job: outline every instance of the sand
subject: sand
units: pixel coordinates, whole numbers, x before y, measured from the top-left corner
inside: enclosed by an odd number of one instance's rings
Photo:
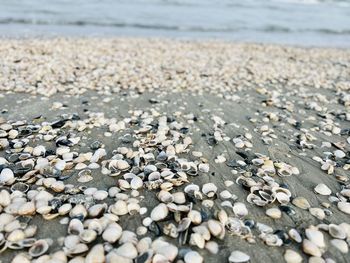
[[[304,196],[313,207],[321,207],[322,202],[329,202],[327,196],[316,195],[312,189],[319,183],[325,183],[332,191],[333,195],[341,190],[341,185],[333,175],[327,175],[311,157],[317,156],[324,157],[324,151],[333,152],[336,148],[321,147],[322,142],[344,142],[347,153],[350,145],[345,142],[349,135],[344,132],[349,126],[350,50],[337,49],[301,48],[269,45],[162,40],[128,39],[31,39],[27,40],[1,40],[0,49],[0,105],[1,117],[7,120],[31,120],[39,115],[51,122],[64,113],[77,113],[82,117],[91,112],[102,112],[109,118],[123,119],[129,115],[128,111],[137,109],[147,111],[153,108],[167,115],[172,115],[176,112],[179,119],[188,122],[185,115],[192,113],[198,120],[189,122],[190,134],[193,141],[192,150],[201,151],[210,164],[212,173],[191,178],[191,182],[201,185],[212,181],[220,190],[227,189],[238,197],[237,201],[244,202],[250,212],[246,218],[269,225],[275,230],[285,230],[295,228],[303,232],[305,228],[322,223],[350,223],[349,216],[337,209],[336,204],[331,204],[329,210],[333,213],[321,221],[309,213],[290,204],[297,213],[292,217],[283,212],[280,219],[272,219],[265,215],[266,207],[258,207],[246,201],[248,192],[239,185],[225,186],[226,179],[234,181],[237,177],[225,163],[215,163],[217,155],[224,155],[227,160],[243,160],[231,139],[248,132],[252,134],[252,145],[251,152],[260,153],[298,168],[301,174],[284,177],[276,177],[276,181],[287,184],[293,197]],[[226,235],[225,240],[216,240],[220,247],[218,255],[212,255],[205,250],[191,247],[202,255],[206,262],[226,262],[232,250],[240,250],[250,255],[252,262],[282,262],[284,253],[287,247],[299,252],[305,260],[309,257],[301,252],[301,245],[294,242],[278,247],[267,246],[256,236],[256,244],[250,244],[236,236]],[[102,126],[80,134],[85,139],[78,145],[79,151],[87,150],[90,143],[96,140],[102,141],[109,152],[121,145],[120,136],[127,131],[113,133],[107,138],[108,127]],[[41,226],[38,231],[38,238],[55,238],[66,235],[66,226],[58,224],[58,218],[48,222],[35,215],[33,221]],[[207,136],[214,131],[213,116],[218,116],[226,122],[220,129],[222,134],[231,140],[219,142],[216,146],[208,145]],[[85,185],[105,189],[116,184],[115,178],[102,175],[96,171],[93,175],[94,180]],[[330,236],[326,233],[327,252],[323,255],[339,262],[350,262],[349,253],[343,254],[329,243]],[[121,226],[135,231],[140,221],[141,216],[124,216],[119,222]],[[298,135],[309,133],[317,139],[309,143],[316,145],[312,149],[302,148],[297,144]],[[151,209],[157,202],[153,191],[143,191],[145,198],[141,203]],[[269,136],[263,136],[260,129],[266,123],[276,136],[267,144],[261,139]],[[8,250],[0,256],[1,262],[10,262],[17,251]],[[346,176],[350,173],[340,165],[334,174]],[[52,108],[54,102],[62,102],[67,107],[56,109]],[[333,127],[339,127],[342,133],[332,132]],[[76,177],[72,176],[67,183],[76,183]],[[296,120],[301,123],[301,128],[294,125]],[[350,160],[348,155],[341,163]],[[220,206],[218,199],[214,210]],[[168,239],[176,245],[177,240]],[[256,118],[258,122],[252,122],[251,118]],[[0,157],[6,153],[1,150]],[[54,245],[50,251],[56,251]],[[328,126],[322,122],[328,121]]]

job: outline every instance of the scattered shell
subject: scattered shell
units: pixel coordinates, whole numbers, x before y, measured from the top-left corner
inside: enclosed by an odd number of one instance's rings
[[[320,184],[318,184],[314,189],[315,192],[321,195],[330,195],[332,193],[331,189],[328,189],[330,188],[326,185],[322,183]]]
[[[250,256],[246,254],[243,252],[237,250],[232,252],[231,253],[228,260],[230,261],[228,262],[235,263],[248,262],[250,260]]]

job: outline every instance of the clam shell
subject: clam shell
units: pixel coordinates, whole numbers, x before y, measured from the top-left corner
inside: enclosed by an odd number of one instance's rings
[[[250,256],[243,252],[237,250],[232,252],[231,253],[228,260],[231,263],[235,263],[248,262],[250,260]]]
[[[320,184],[318,184],[314,189],[315,192],[321,195],[330,195],[332,192],[330,188],[326,185],[322,183]]]
[[[337,203],[337,205],[338,209],[344,213],[349,214],[350,216],[350,203],[348,202],[341,201]]]
[[[87,255],[85,259],[85,263],[104,263],[105,261],[105,259],[104,248],[102,244],[95,244],[97,245],[93,246]]]
[[[311,229],[309,228],[305,230],[306,237],[313,243],[319,247],[321,248],[325,247],[325,243],[323,233],[320,231],[315,229]]]
[[[337,239],[345,239],[347,236],[345,231],[339,226],[334,224],[330,224],[329,227],[328,232],[329,230],[329,234],[333,237]]]
[[[49,246],[48,242],[44,239],[40,239],[35,242],[28,251],[29,255],[33,257],[38,257],[46,253],[49,248]]]
[[[153,208],[153,209],[150,216],[153,221],[160,221],[164,219],[168,216],[169,210],[167,206],[164,204],[162,203]]]
[[[125,258],[131,259],[135,259],[137,257],[138,253],[137,249],[136,248],[132,243],[128,242],[121,245],[121,246],[116,249],[116,254]]]
[[[115,223],[109,225],[104,231],[102,235],[103,240],[104,240],[112,244],[113,243],[114,243],[121,237],[122,233],[122,229],[119,224]]]
[[[305,253],[309,255],[317,257],[321,257],[322,254],[321,251],[314,243],[307,239],[304,239],[302,247],[303,247],[304,254]]]
[[[202,191],[206,196],[210,198],[214,196],[216,194],[217,190],[217,188],[215,184],[211,183],[207,183],[202,186]]]
[[[232,207],[234,213],[237,217],[242,218],[246,216],[247,214],[248,216],[248,210],[245,205],[245,204],[240,202],[236,202],[235,204],[234,202],[233,209]]]
[[[13,183],[15,179],[14,174],[12,170],[8,168],[4,168],[0,173],[0,184],[3,184],[8,185]]]
[[[287,249],[284,254],[284,258],[286,262],[287,263],[301,263],[303,260],[302,256],[300,254],[293,250],[289,249]]]
[[[184,257],[184,259],[185,263],[201,263],[203,262],[203,258],[198,252],[194,251],[189,251],[191,252],[186,253]]]

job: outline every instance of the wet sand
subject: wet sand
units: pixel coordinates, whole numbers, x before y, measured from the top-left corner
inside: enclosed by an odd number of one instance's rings
[[[97,47],[98,40],[72,39],[63,40],[1,40],[0,54],[4,58],[1,66],[0,85],[0,104],[1,116],[8,122],[23,120],[30,122],[40,115],[48,122],[56,120],[63,114],[77,113],[83,121],[91,112],[103,112],[106,118],[114,118],[121,120],[130,116],[130,110],[157,111],[162,115],[173,116],[189,128],[188,136],[192,138],[191,151],[183,155],[190,159],[195,159],[190,152],[200,151],[210,166],[210,173],[189,177],[189,182],[201,185],[210,182],[216,185],[219,193],[226,189],[238,197],[234,202],[244,202],[249,212],[242,220],[251,219],[287,233],[291,228],[296,228],[305,239],[305,230],[313,225],[350,223],[349,215],[337,209],[337,202],[314,192],[314,187],[322,182],[332,190],[332,196],[349,187],[347,166],[350,162],[349,123],[350,52],[346,50],[301,48],[210,42],[206,43],[148,40],[103,39]],[[279,206],[278,202],[261,207],[246,201],[249,192],[236,183],[228,187],[223,183],[228,180],[235,182],[242,171],[251,171],[255,179],[256,168],[236,152],[261,153],[275,162],[283,162],[299,169],[299,174],[282,177],[276,175],[272,178],[281,185],[285,184],[294,198],[300,196],[305,197],[312,207],[324,208],[321,203],[328,202],[330,214],[321,220],[291,203],[287,204],[296,212],[293,216],[282,211],[282,218],[273,219],[265,214],[266,209]],[[176,239],[166,237],[167,241],[183,249],[190,248],[199,252],[206,262],[226,262],[232,251],[239,250],[249,255],[252,262],[282,262],[286,249],[296,250],[306,262],[310,256],[302,252],[301,244],[291,241],[276,247],[264,244],[256,228],[251,228],[256,244],[251,244],[237,236],[231,236],[228,230],[223,240],[213,238],[221,248],[216,256],[206,250],[187,245],[181,246]],[[109,125],[101,125],[78,133],[82,139],[73,149],[78,152],[87,152],[91,143],[99,139],[104,145],[109,159],[113,150],[125,145],[120,138],[134,128],[109,133]],[[52,238],[54,243],[48,252],[56,252],[59,248],[56,238],[67,235],[67,225],[58,224],[60,217],[48,222],[36,214],[31,222],[40,226],[36,238]],[[104,175],[98,169],[93,171],[93,180],[83,185],[105,190],[117,184],[117,178]],[[349,253],[342,253],[330,243],[331,236],[323,230],[326,248],[322,256],[340,262],[349,262]],[[135,232],[145,215],[124,215],[117,222],[125,229]],[[148,208],[147,215],[158,202],[156,191],[143,190],[139,191],[144,197],[139,204]],[[312,159],[314,156],[334,160],[336,165],[334,174],[329,175],[321,169],[321,164]],[[233,138],[243,138],[246,133],[251,133],[251,147],[236,147]],[[207,211],[209,218],[215,218],[215,212],[223,208],[219,197],[214,199],[214,206]],[[17,251],[8,249],[0,257],[2,262],[10,262]],[[224,139],[213,145],[208,142],[215,130]],[[334,158],[331,153],[340,147],[347,155],[340,159]],[[249,165],[241,167],[230,167],[229,161],[243,160]],[[76,170],[64,184],[82,185],[77,181]],[[199,211],[204,208],[199,199],[192,206]],[[215,116],[219,117],[226,123],[215,126]],[[316,139],[303,141],[302,136],[311,134]],[[222,164],[215,161],[221,154],[227,159]],[[234,217],[233,209],[225,207],[227,215]],[[66,107],[53,107],[54,102],[62,102]],[[268,125],[269,130],[265,135],[263,125]],[[152,231],[144,235],[156,238]],[[341,183],[338,176],[344,176],[346,180]],[[0,151],[0,157],[6,156],[6,151]],[[343,147],[333,145],[340,142],[344,143]],[[175,189],[179,192],[186,184]],[[326,148],[324,142],[333,143]],[[171,221],[159,222],[162,226]],[[55,147],[51,141],[47,147]]]

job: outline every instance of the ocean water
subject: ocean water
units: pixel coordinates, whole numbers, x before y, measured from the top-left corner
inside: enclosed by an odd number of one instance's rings
[[[137,36],[166,37],[198,39],[202,38],[231,40],[249,42],[282,43],[294,45],[321,46],[350,47],[350,0],[0,0],[0,37],[55,36],[59,35],[88,36]]]

